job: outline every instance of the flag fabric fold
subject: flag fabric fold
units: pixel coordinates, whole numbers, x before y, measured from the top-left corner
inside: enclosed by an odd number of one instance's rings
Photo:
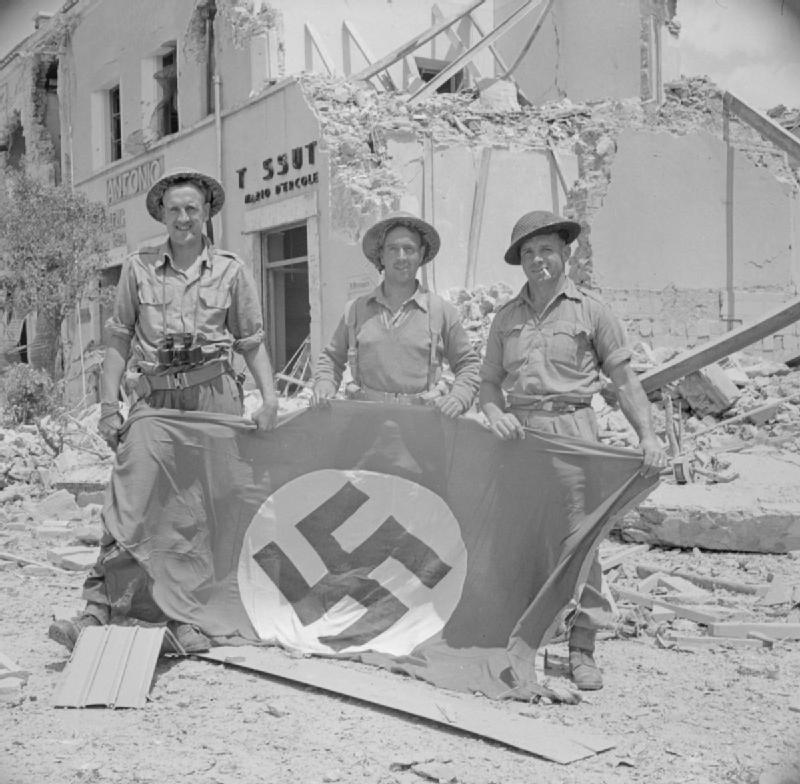
[[[140,566],[147,592],[111,575],[108,583],[112,607],[148,620],[153,610],[136,605],[147,595],[167,617],[196,624],[212,637],[239,637],[321,655],[355,657],[403,671],[447,688],[478,691],[494,698],[535,688],[534,655],[583,581],[591,555],[617,514],[650,490],[656,481],[638,476],[639,453],[545,433],[529,433],[524,440],[503,442],[473,419],[447,419],[432,408],[335,400],[326,409],[304,411],[264,434],[239,418],[204,413],[149,410],[135,413],[127,423],[104,509],[105,527]]]

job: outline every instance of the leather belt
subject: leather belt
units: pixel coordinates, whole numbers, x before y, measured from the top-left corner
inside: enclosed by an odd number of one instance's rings
[[[361,387],[348,393],[348,398],[356,400],[363,400],[373,402],[380,402],[393,403],[405,405],[426,405],[428,401],[420,394],[396,393],[374,390],[367,388]]]
[[[171,391],[189,388],[211,381],[223,375],[233,373],[230,363],[224,359],[216,359],[186,370],[170,371],[158,374],[142,374],[136,384],[136,392],[141,397],[147,397],[154,391]]]
[[[590,400],[568,400],[546,399],[529,399],[509,398],[509,407],[512,409],[526,411],[541,411],[553,413],[573,413],[580,409],[590,407],[591,403]]]

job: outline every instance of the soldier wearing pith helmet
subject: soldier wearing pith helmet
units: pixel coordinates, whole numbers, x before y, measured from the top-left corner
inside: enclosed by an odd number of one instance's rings
[[[319,405],[335,395],[341,383],[345,367],[349,365],[353,381],[347,391],[349,397],[368,401],[434,405],[444,416],[455,417],[471,407],[477,388],[480,359],[461,325],[457,309],[436,294],[425,289],[417,278],[418,269],[434,260],[442,244],[437,230],[429,223],[408,212],[395,212],[371,226],[364,235],[362,245],[363,254],[383,275],[382,283],[370,293],[349,302],[332,338],[317,360],[314,387],[314,404]],[[441,378],[442,360],[447,361],[455,377],[451,388],[444,387]]]
[[[185,165],[162,175],[148,191],[144,206],[153,219],[165,225],[168,238],[159,245],[142,247],[123,263],[113,313],[107,325],[107,344],[102,376],[101,413],[98,429],[102,437],[115,449],[123,422],[118,401],[123,378],[134,410],[142,407],[243,415],[242,391],[233,368],[233,352],[241,354],[261,393],[263,404],[252,416],[258,429],[271,430],[276,424],[277,400],[273,385],[272,371],[263,340],[263,321],[257,290],[248,268],[235,254],[214,247],[204,232],[205,223],[222,208],[225,198],[224,188],[215,178]],[[50,637],[71,649],[83,627],[109,623],[113,615],[125,615],[126,608],[116,605],[112,608],[106,585],[142,579],[142,568],[105,532],[99,557],[84,584],[85,610],[79,617],[54,623],[49,629]],[[208,650],[209,640],[194,626],[170,621],[173,633],[185,652]],[[133,581],[128,595],[137,593]],[[105,577],[113,572],[114,581]]]
[[[526,212],[515,224],[504,258],[507,264],[521,267],[526,279],[519,293],[499,310],[491,326],[481,371],[480,405],[494,434],[503,439],[523,438],[527,428],[597,441],[598,429],[590,398],[602,388],[601,372],[615,385],[622,410],[640,438],[643,475],[656,474],[666,466],[666,455],[652,425],[648,400],[630,365],[631,354],[622,324],[596,295],[577,286],[565,273],[571,245],[581,233],[581,224],[547,211]],[[603,679],[594,659],[596,630],[610,619],[610,606],[601,592],[601,569],[596,554],[571,627],[569,642],[571,676],[580,689],[601,689]]]

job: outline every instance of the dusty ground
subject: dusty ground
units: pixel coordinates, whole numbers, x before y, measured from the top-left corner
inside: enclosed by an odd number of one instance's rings
[[[57,709],[52,706],[53,693],[66,661],[66,651],[46,637],[52,606],[78,605],[82,574],[37,573],[38,569],[5,562],[0,573],[0,651],[31,672],[26,685],[0,705],[1,784],[41,784],[45,782],[191,782],[227,784],[257,782],[371,782],[384,784],[429,781],[474,783],[665,782],[796,784],[800,781],[800,714],[789,709],[800,693],[800,643],[786,643],[769,650],[714,649],[688,652],[659,648],[652,627],[633,638],[608,637],[597,644],[607,686],[577,705],[503,703],[502,710],[535,716],[557,726],[601,732],[618,738],[616,749],[566,767],[408,717],[249,672],[193,659],[162,659],[158,665],[150,702],[143,710]],[[798,582],[800,563],[793,555],[747,555],[651,550],[607,573],[612,584],[636,589],[635,562],[681,567],[755,583],[773,578]],[[0,550],[43,560],[44,543],[33,522],[22,531],[0,526]],[[797,611],[786,605],[759,609],[752,597],[717,590],[713,602],[765,620],[791,620]],[[698,633],[693,624],[683,621],[671,624],[682,633]],[[402,690],[402,676],[380,673]]]

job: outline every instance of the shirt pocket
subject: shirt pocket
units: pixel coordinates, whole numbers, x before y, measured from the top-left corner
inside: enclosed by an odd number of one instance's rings
[[[231,293],[229,289],[215,285],[207,286],[199,287],[198,294],[201,306],[208,311],[227,311],[231,303]]]
[[[591,349],[591,343],[587,329],[581,323],[568,321],[556,321],[542,328],[542,333],[544,341],[544,351],[547,362],[572,368],[582,368],[586,362],[587,354]]]
[[[145,280],[140,282],[138,288],[138,295],[141,307],[147,309],[159,309],[169,304],[173,298],[173,292],[170,286],[161,284],[161,282]]]
[[[517,371],[527,358],[527,352],[524,346],[522,337],[523,325],[521,324],[510,327],[504,331],[502,336],[503,352],[503,368],[508,374]]]

